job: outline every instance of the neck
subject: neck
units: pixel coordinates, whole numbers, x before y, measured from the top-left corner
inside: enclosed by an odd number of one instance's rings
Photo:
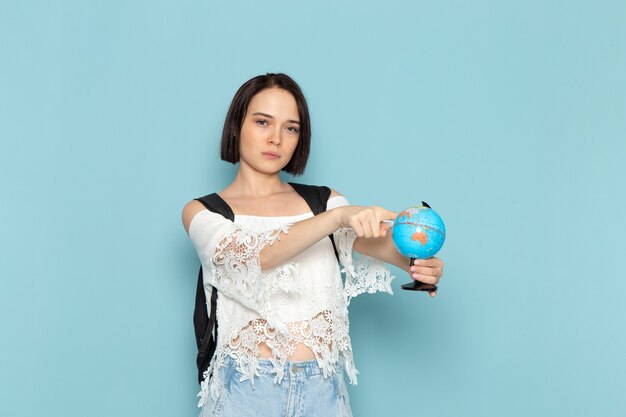
[[[262,173],[253,169],[244,163],[240,163],[238,172],[235,178],[228,188],[229,188],[238,195],[243,196],[262,198],[285,190],[285,185],[281,180],[278,172],[268,174]]]

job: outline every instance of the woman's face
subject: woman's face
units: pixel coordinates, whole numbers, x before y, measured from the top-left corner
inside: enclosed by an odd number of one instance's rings
[[[300,127],[297,104],[293,96],[288,91],[278,88],[270,88],[261,91],[252,98],[242,124],[240,136],[240,166],[246,165],[257,171],[269,174],[277,173],[288,164],[298,144]]]

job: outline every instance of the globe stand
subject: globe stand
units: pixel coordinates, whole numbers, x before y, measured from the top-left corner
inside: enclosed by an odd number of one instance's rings
[[[418,291],[429,291],[429,292],[437,290],[437,286],[432,284],[424,283],[414,280],[415,281],[405,284],[401,285],[401,288],[405,290]],[[414,261],[418,258],[410,258],[410,266],[414,266]]]

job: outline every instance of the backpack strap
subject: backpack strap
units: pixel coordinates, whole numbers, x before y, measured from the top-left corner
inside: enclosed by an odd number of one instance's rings
[[[318,215],[326,210],[327,202],[331,193],[330,188],[325,186],[318,186],[295,183],[288,183],[304,198],[314,215]],[[338,251],[335,244],[333,234],[330,234],[329,237],[333,246],[334,251],[337,258],[339,260]]]
[[[198,352],[196,361],[198,369],[198,380],[200,384],[203,379],[203,373],[208,367],[217,345],[217,334],[218,326],[216,318],[216,308],[218,292],[213,288],[211,295],[211,311],[209,317],[206,306],[207,302],[205,293],[203,279],[202,264],[199,269],[194,312],[193,318],[196,341]],[[209,210],[221,215],[227,219],[234,221],[234,213],[228,204],[216,193],[214,193],[195,199],[203,204]]]

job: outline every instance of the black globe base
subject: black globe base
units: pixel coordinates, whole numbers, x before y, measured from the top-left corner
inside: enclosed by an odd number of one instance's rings
[[[430,284],[417,281],[412,282],[401,285],[402,290],[419,291],[426,291],[430,292],[433,291],[437,291],[437,286],[433,284]],[[410,266],[413,266],[414,262],[417,258],[410,258]]]
[[[421,291],[437,291],[437,286],[432,284],[423,283],[416,281],[414,281],[409,283],[401,285],[402,290]]]

